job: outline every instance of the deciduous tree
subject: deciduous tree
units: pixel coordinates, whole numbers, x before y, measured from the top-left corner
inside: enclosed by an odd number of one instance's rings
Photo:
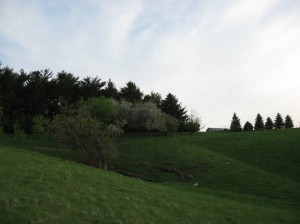
[[[192,111],[190,115],[185,123],[185,131],[193,133],[197,132],[204,128],[204,125],[203,125],[201,120],[199,116],[197,115],[195,111]]]
[[[107,125],[95,119],[89,111],[84,109],[73,109],[69,107],[64,109],[64,110],[61,114],[57,115],[51,123],[49,127],[50,132],[55,139],[60,142],[67,145],[75,150],[78,149],[85,150],[91,157],[91,159],[94,159],[96,163],[95,165],[98,167],[106,170],[109,159],[116,155],[114,148],[114,140],[120,134],[118,127],[111,125]]]
[[[245,131],[253,131],[253,125],[248,121],[247,121],[244,126],[243,129]]]
[[[151,102],[155,103],[158,108],[160,108],[161,107],[162,99],[161,95],[158,93],[154,93],[156,92],[151,91],[150,95],[145,95],[143,99],[144,102]]]
[[[158,131],[162,132],[166,131],[165,121],[164,118],[163,114],[159,108],[157,108],[156,104],[151,102],[143,102],[145,103],[140,102],[140,103],[134,105],[132,108],[128,118],[128,125],[129,129],[137,131]]]
[[[90,99],[83,104],[82,107],[84,107],[90,112],[93,117],[99,121],[104,123],[107,124],[113,123],[116,113],[116,107],[112,100],[113,99],[108,99],[104,97],[96,97],[91,99]]]
[[[178,125],[179,127],[178,121],[173,117],[172,116],[165,113],[163,113],[165,123],[166,131],[167,132],[171,132],[169,133],[176,132],[178,129]]]

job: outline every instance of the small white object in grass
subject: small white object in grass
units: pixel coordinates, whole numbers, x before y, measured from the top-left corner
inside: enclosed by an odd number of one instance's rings
[[[196,182],[192,185],[195,187],[199,187],[200,185],[200,184]]]

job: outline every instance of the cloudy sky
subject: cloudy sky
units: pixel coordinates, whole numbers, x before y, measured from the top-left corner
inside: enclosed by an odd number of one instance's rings
[[[104,80],[112,79],[118,87],[124,86],[127,81],[134,81],[146,94],[152,91],[161,93],[163,97],[170,92],[176,95],[179,100],[189,111],[195,110],[201,118],[206,127],[228,127],[235,111],[243,124],[248,120],[253,123],[258,112],[265,120],[269,115],[273,120],[277,112],[291,116],[296,126],[300,125],[300,0],[145,0],[71,0],[0,0],[0,60],[3,64],[18,70],[22,68],[28,71],[50,68],[54,73],[64,70],[80,77],[97,76]]]

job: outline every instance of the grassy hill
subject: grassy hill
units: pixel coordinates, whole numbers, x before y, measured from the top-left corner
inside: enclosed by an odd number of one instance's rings
[[[158,167],[162,166],[175,167],[193,175],[196,181],[200,183],[204,186],[215,190],[262,196],[278,199],[287,199],[293,201],[298,202],[300,198],[300,187],[299,183],[300,167],[296,164],[300,164],[300,129],[294,129],[292,130],[286,130],[245,133],[232,133],[228,132],[220,133],[202,133],[194,135],[181,135],[164,137],[131,137],[123,138],[119,144],[119,150],[121,154],[115,162],[117,166],[126,167],[135,172],[142,173],[158,182],[173,181],[178,181],[179,179],[176,175],[168,173],[162,173]]]
[[[73,162],[83,153],[70,151],[43,140],[34,140],[30,145],[27,139],[19,140],[4,135],[0,136],[0,223],[300,223],[299,184],[300,129],[278,131],[243,133],[202,133],[193,135],[187,134],[172,136],[124,136],[118,143],[119,157],[111,164],[116,167],[125,169],[151,178],[153,182],[144,181],[101,170]],[[190,182],[182,182],[177,174],[161,170],[161,166],[179,169],[194,176],[194,180]],[[201,183],[201,187],[193,187],[194,182]]]

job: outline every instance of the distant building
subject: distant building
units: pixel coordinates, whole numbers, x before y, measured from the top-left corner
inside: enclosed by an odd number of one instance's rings
[[[209,128],[205,131],[208,132],[219,132],[226,131],[229,129],[221,128]]]

